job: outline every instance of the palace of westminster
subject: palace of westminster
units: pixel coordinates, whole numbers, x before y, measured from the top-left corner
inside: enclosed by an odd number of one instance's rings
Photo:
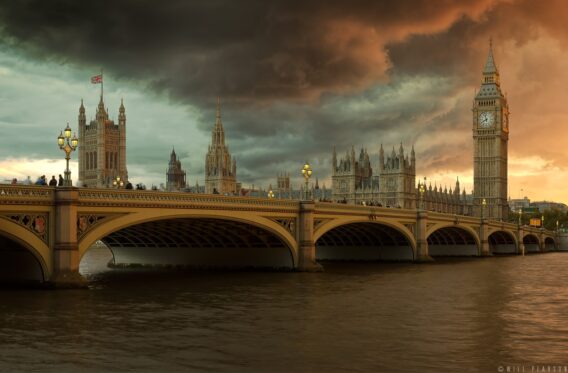
[[[416,159],[413,146],[408,155],[401,143],[397,150],[385,151],[381,145],[379,152],[379,165],[372,167],[367,149],[361,149],[358,155],[353,147],[339,158],[334,146],[332,157],[332,189],[319,188],[318,180],[312,188],[312,198],[323,200],[348,203],[378,205],[405,208],[422,208],[433,211],[477,216],[482,215],[498,219],[507,219],[509,208],[507,202],[507,178],[509,115],[507,100],[500,88],[499,73],[494,61],[491,44],[483,72],[481,86],[474,98],[472,112],[474,151],[474,194],[466,194],[457,180],[453,189],[428,186],[423,182],[416,183]],[[101,93],[95,119],[87,125],[84,107],[82,101],[79,111],[79,184],[88,187],[111,187],[118,177],[124,183],[128,183],[128,174],[126,166],[126,113],[122,101],[119,109],[118,124],[111,121]],[[166,176],[165,189],[169,191],[185,191],[232,195],[251,195],[237,181],[237,165],[225,142],[225,135],[221,118],[220,102],[218,98],[215,122],[209,147],[205,159],[205,186],[187,187],[186,174],[176,153],[172,150]],[[303,190],[292,190],[289,174],[280,174],[273,192],[276,198],[301,198]],[[268,194],[257,191],[257,196]]]

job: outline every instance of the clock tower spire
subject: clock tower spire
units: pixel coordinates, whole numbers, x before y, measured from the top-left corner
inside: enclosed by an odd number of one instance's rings
[[[475,97],[472,110],[473,116],[474,164],[474,210],[476,215],[497,220],[505,220],[508,216],[507,191],[507,183],[509,119],[509,113],[507,99],[502,93],[500,85],[499,73],[494,58],[492,41],[490,41],[488,56],[482,72],[481,86]]]

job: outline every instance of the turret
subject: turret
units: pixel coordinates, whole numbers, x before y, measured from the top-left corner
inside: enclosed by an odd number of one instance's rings
[[[336,148],[334,145],[333,149],[332,162],[333,168],[332,173],[335,173],[337,166],[337,159]]]
[[[379,166],[380,170],[384,170],[384,151],[382,143],[381,143],[380,147],[379,156]]]
[[[352,146],[350,158],[351,164],[353,168],[355,165],[355,153],[354,146]]]
[[[97,122],[103,121],[107,119],[107,113],[104,106],[104,103],[102,94],[101,94],[99,103],[97,107],[96,118]]]
[[[459,180],[459,176],[456,181],[454,192],[459,195],[460,185]]]
[[[119,125],[125,125],[126,120],[125,109],[123,102],[123,99],[121,99],[121,104],[119,108],[119,115],[118,117]]]

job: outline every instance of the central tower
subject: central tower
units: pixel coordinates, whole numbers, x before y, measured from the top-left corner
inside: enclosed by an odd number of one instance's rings
[[[211,194],[236,194],[237,190],[236,181],[236,160],[230,156],[228,147],[225,144],[225,135],[221,119],[220,98],[218,98],[217,103],[216,122],[212,134],[212,141],[206,156],[205,169],[205,192]]]
[[[509,111],[506,97],[502,93],[499,78],[499,73],[494,60],[492,45],[490,41],[489,53],[482,74],[482,81],[481,86],[474,99],[473,108],[474,170],[474,189],[473,198],[475,215],[501,220],[507,219],[508,215],[507,197],[509,117]]]

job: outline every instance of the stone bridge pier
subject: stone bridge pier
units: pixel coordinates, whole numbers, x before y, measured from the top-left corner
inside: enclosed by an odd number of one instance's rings
[[[53,273],[49,281],[53,285],[57,287],[81,287],[86,286],[86,282],[79,272],[80,256],[77,235],[77,213],[79,202],[79,194],[77,188],[57,188],[55,191],[55,218],[57,223],[55,225],[55,234],[53,248]]]

